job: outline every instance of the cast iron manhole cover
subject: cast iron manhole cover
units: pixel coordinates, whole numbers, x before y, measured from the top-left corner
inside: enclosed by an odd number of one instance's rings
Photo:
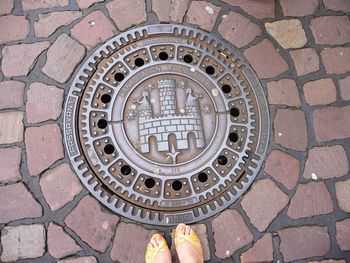
[[[90,56],[78,73],[70,89],[65,107],[64,120],[65,143],[72,163],[82,182],[97,199],[112,210],[126,217],[145,223],[160,225],[170,225],[182,222],[193,222],[209,217],[222,210],[238,199],[253,181],[263,162],[269,135],[269,119],[267,103],[261,85],[249,65],[232,49],[213,36],[197,29],[176,25],[151,25],[129,31],[110,40]]]

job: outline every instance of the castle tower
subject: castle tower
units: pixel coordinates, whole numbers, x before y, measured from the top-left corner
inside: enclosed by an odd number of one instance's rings
[[[175,115],[177,114],[176,95],[175,88],[176,90],[176,80],[172,79],[165,79],[167,80],[162,80],[158,81],[159,95],[161,110],[161,116],[170,116]]]

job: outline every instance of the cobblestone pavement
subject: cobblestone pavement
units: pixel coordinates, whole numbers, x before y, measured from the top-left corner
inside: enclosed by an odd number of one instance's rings
[[[0,261],[37,262],[142,262],[146,242],[155,230],[163,232],[170,243],[172,228],[138,224],[109,212],[88,194],[71,168],[63,147],[62,132],[62,107],[73,75],[83,60],[105,41],[118,33],[139,25],[168,22],[190,24],[208,31],[236,46],[249,61],[261,80],[268,98],[272,123],[270,143],[265,164],[249,191],[237,202],[220,214],[196,225],[196,230],[200,233],[208,262],[259,262],[263,261],[344,262],[350,259],[350,185],[349,170],[350,140],[350,0],[344,0],[214,0],[210,2],[185,0],[0,0],[0,47],[1,55],[0,90],[0,226],[1,235]]]

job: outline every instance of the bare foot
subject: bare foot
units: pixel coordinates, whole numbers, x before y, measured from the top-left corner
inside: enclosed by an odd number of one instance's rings
[[[182,242],[178,242],[176,245],[176,249],[180,263],[203,263],[203,260],[201,255],[194,245],[188,241],[184,241]],[[187,225],[182,224],[177,227],[177,231],[187,236],[190,236],[191,231],[194,231],[191,227]]]
[[[151,254],[147,255],[146,253],[146,263],[171,263],[172,261],[171,254],[169,249],[164,238],[160,235],[158,234],[154,234],[156,235],[153,235],[149,243],[148,242],[148,247],[150,247],[154,250],[160,248],[158,247],[163,247],[159,250],[161,251],[157,253],[153,262],[153,255]]]

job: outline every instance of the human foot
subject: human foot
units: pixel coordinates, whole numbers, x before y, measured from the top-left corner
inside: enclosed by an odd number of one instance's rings
[[[145,259],[146,263],[172,263],[170,250],[167,245],[166,241],[162,236],[158,234],[154,234],[151,239],[147,246],[147,250],[145,254]]]
[[[199,237],[197,235],[193,229],[189,226],[184,224],[180,224],[176,227],[175,234],[175,245],[179,260],[182,263],[200,263],[204,262],[203,259],[203,253]]]

